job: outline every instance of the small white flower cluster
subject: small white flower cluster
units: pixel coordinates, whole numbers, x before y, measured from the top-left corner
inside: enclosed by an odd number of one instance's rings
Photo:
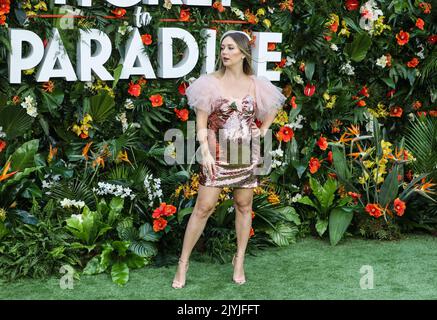
[[[386,55],[382,55],[381,57],[376,60],[376,65],[382,68],[385,68],[387,64],[388,60],[387,61],[387,57]]]
[[[285,126],[287,126],[294,130],[300,129],[303,128],[303,124],[302,126],[301,122],[306,120],[307,119],[303,116],[299,114],[296,118],[296,120],[295,121],[290,123]]]
[[[348,75],[355,75],[354,68],[350,63],[350,61],[346,62],[348,63],[342,65],[340,69],[340,73]]]
[[[267,6],[269,7],[267,7],[270,14],[273,14],[275,12],[275,8],[273,7]]]
[[[37,103],[32,96],[30,96],[30,95],[26,97],[24,102],[21,103],[21,106],[26,109],[27,114],[32,117],[36,117],[38,114],[36,106],[37,106]]]
[[[304,82],[301,76],[299,75],[297,75],[293,77],[293,81],[297,83],[298,84],[304,84]]]
[[[339,49],[337,45],[335,44],[331,44],[330,48],[334,51],[338,51]]]
[[[97,193],[97,195],[111,195],[118,196],[122,198],[130,197],[131,201],[135,198],[135,194],[133,194],[131,189],[128,187],[124,188],[123,186],[103,182],[99,182],[98,184],[98,188],[93,188],[93,191]]]
[[[376,3],[374,0],[370,0],[360,7],[360,10],[361,18],[359,22],[360,27],[365,30],[370,32],[371,35],[373,32],[373,28],[374,22],[378,20],[379,16],[383,16],[384,15],[382,11],[378,8]]]
[[[1,127],[0,125],[0,138],[5,138],[6,137],[6,133],[2,131],[3,129],[2,125]]]
[[[60,203],[63,208],[68,208],[75,207],[79,209],[83,208],[85,206],[85,202],[83,201],[69,200],[71,199],[64,198]]]
[[[286,65],[287,67],[292,65],[296,63],[296,60],[293,58],[289,56],[287,56],[286,61],[285,67]]]
[[[124,108],[130,110],[134,109],[135,107],[133,101],[130,99],[126,99],[126,100],[124,104]]]
[[[153,174],[147,174],[144,180],[144,186],[146,190],[149,201],[149,206],[153,206],[154,200],[158,199],[160,203],[162,202],[162,198],[163,194],[161,187],[161,179],[159,178],[153,178]]]
[[[129,125],[128,124],[126,113],[127,112],[122,112],[116,116],[116,120],[121,122],[122,126],[122,130],[124,133],[127,129]]]
[[[231,11],[241,20],[245,20],[245,16],[243,12],[239,9],[234,7],[231,7]]]
[[[49,189],[53,187],[53,185],[61,179],[61,175],[54,175],[52,178],[51,175],[52,174],[47,174],[44,176],[44,180],[42,182],[42,188],[45,189]],[[46,191],[45,194],[50,195],[51,193],[50,191]],[[49,178],[51,177],[51,179]]]
[[[124,20],[123,25],[119,26],[118,31],[119,34],[124,35],[127,33],[130,33],[133,29],[133,27],[129,25],[129,24],[126,20],[125,22]]]
[[[283,150],[280,148],[277,149],[269,152],[272,156],[273,157],[272,164],[272,168],[277,168],[282,166],[286,164],[285,163],[281,161],[283,157]]]
[[[300,199],[302,198],[302,194],[298,193],[290,199],[291,203],[295,203],[296,202]]]

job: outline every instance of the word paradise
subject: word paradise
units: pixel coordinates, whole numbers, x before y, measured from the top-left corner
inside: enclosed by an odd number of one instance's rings
[[[9,83],[18,84],[22,82],[22,71],[37,67],[36,82],[46,82],[53,78],[61,78],[67,81],[92,81],[92,74],[104,81],[115,80],[104,65],[112,55],[112,44],[108,35],[97,29],[80,30],[76,48],[76,63],[74,67],[64,46],[58,29],[53,28],[51,37],[46,46],[40,37],[35,33],[26,29],[10,28],[9,33],[11,48],[8,58],[9,72]],[[147,79],[166,78],[179,78],[188,74],[196,67],[200,55],[198,43],[191,33],[181,28],[159,28],[157,34],[158,49],[157,54],[158,69],[156,73],[144,48],[139,29],[134,27],[126,41],[124,53],[120,53],[119,65],[123,65],[119,79],[128,79],[132,76],[139,75],[143,76]],[[259,76],[264,76],[273,81],[278,81],[281,74],[277,71],[267,70],[267,62],[281,62],[281,52],[268,51],[268,43],[282,43],[282,34],[269,32],[253,32],[255,42],[252,47],[252,64],[255,74]],[[202,63],[202,73],[208,73],[213,72],[216,64],[216,47],[217,35],[215,29],[203,29],[200,34],[205,39],[204,54],[205,59]],[[179,39],[187,45],[182,58],[177,64],[173,63],[173,39]],[[172,4],[180,5],[203,6],[211,5],[212,0],[172,0]],[[116,7],[127,7],[139,4],[141,0],[105,0]],[[77,5],[85,7],[92,5],[92,0],[77,0]],[[141,4],[152,5],[157,5],[159,0],[143,0]],[[55,4],[65,4],[66,0],[55,0]],[[230,5],[231,1],[222,1],[222,5]]]

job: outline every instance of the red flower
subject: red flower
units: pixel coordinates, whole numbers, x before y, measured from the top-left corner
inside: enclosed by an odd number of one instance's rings
[[[405,202],[404,202],[398,198],[397,197],[394,201],[394,210],[395,210],[397,215],[400,216],[402,216],[403,215],[406,208],[406,206]]]
[[[164,213],[163,214],[168,217],[169,216],[173,215],[177,210],[175,206],[171,205],[166,205],[164,209]]]
[[[305,88],[304,90],[304,94],[307,96],[312,96],[315,92],[316,86],[314,85],[310,85],[312,84],[308,83]]]
[[[177,211],[175,206],[171,205],[167,205],[164,201],[163,203],[161,203],[159,207],[154,210],[152,216],[153,219],[158,219],[162,217],[163,216],[168,216],[166,217],[173,215]]]
[[[153,226],[153,230],[156,232],[158,232],[166,228],[168,222],[163,218],[159,218],[155,220],[154,219]]]
[[[430,110],[429,112],[430,116],[435,117],[437,117],[437,110]]]
[[[329,151],[328,153],[328,157],[326,159],[331,165],[333,162],[333,155],[332,151]]]
[[[186,95],[187,83],[183,82],[178,86],[178,92],[182,95]]]
[[[370,96],[368,90],[367,85],[365,85],[359,92],[358,94],[363,96],[368,97]]]
[[[117,18],[121,18],[122,17],[126,14],[126,10],[122,8],[117,8],[111,11],[111,13],[115,15]]]
[[[250,235],[249,233],[249,238],[255,235],[254,230],[251,226]]]
[[[413,105],[412,104],[414,110],[417,110],[421,108],[422,107],[422,103],[421,102],[417,100],[417,101],[414,102]]]
[[[403,113],[403,109],[399,106],[394,106],[390,108],[390,116],[393,117],[399,117],[399,118],[401,117]]]
[[[155,94],[157,95],[153,95],[148,99],[151,101],[152,105],[152,107],[158,107],[163,105],[163,99],[161,95],[159,94]]]
[[[295,101],[296,100],[296,96],[293,96],[290,101],[290,103],[293,109],[296,109],[297,107],[297,105]]]
[[[187,109],[183,109],[179,110],[175,108],[174,110],[176,114],[177,117],[182,121],[187,121],[189,116],[189,111]]]
[[[143,34],[141,37],[143,44],[148,45],[152,44],[152,35],[150,34]]]
[[[410,68],[414,68],[419,64],[419,60],[416,57],[412,58],[408,63],[407,61],[407,66]]]
[[[286,59],[284,58],[283,57],[279,63],[276,63],[276,66],[279,68],[284,68],[286,63]]]
[[[320,136],[320,137],[316,144],[318,145],[321,150],[326,150],[328,146],[328,143],[326,138],[322,136]]]
[[[135,84],[131,81],[128,89],[128,93],[132,96],[138,97],[141,93],[141,86],[139,84]]]
[[[431,43],[429,44],[434,45],[437,41],[437,35],[430,35],[427,39],[428,43]]]
[[[5,141],[0,139],[0,153],[6,148],[7,144]]]
[[[430,3],[424,2],[420,2],[419,4],[419,8],[421,8],[425,14],[430,14],[431,10],[431,6],[432,7]]]
[[[402,29],[396,36],[397,41],[398,45],[402,46],[408,43],[409,39],[410,36],[408,32],[404,32]]]
[[[189,21],[190,19],[190,14],[189,9],[183,9],[180,11],[180,15],[179,20],[182,21]]]
[[[361,197],[361,194],[353,192],[348,192],[348,195],[353,199],[355,204],[356,204]]]
[[[349,11],[353,11],[358,9],[360,4],[358,0],[346,0],[345,5],[347,10]]]
[[[418,18],[416,22],[416,27],[417,27],[421,30],[425,29],[424,28],[424,20],[423,20],[420,18]]]
[[[268,51],[274,51],[276,48],[276,44],[274,43],[268,43]]]
[[[312,157],[309,162],[309,167],[311,174],[313,174],[317,172],[321,166],[321,164],[319,160],[317,158],[313,157]]]
[[[289,142],[293,137],[294,136],[294,132],[291,127],[286,126],[282,126],[276,136],[279,142],[280,141]]]
[[[225,11],[225,9],[223,5],[222,5],[220,1],[215,1],[212,6],[214,9],[219,10],[217,11],[221,13]]]
[[[396,91],[397,90],[393,89],[389,91],[388,91],[386,95],[387,98],[392,98],[393,96],[396,92]]]
[[[382,208],[377,204],[370,204],[370,203],[366,205],[365,210],[368,214],[377,218],[381,216],[382,214]]]

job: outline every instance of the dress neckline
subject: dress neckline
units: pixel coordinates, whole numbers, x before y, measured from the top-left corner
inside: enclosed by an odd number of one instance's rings
[[[223,95],[223,90],[221,86],[220,79],[213,75],[209,75],[212,77],[217,81],[218,85],[218,89],[220,92],[220,96],[225,99],[230,99],[242,101],[243,100],[249,96],[253,99],[256,99],[249,93],[244,96],[240,98],[233,97],[229,96]],[[252,82],[249,88],[250,89],[254,83],[255,82],[254,77],[254,75],[249,75],[250,79],[251,77]]]

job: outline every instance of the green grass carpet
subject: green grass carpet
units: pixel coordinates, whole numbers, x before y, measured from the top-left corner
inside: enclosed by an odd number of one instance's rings
[[[326,241],[308,237],[286,248],[272,248],[256,252],[256,256],[250,255],[246,256],[246,285],[239,286],[231,282],[232,264],[205,263],[191,259],[186,288],[179,290],[172,289],[171,284],[176,267],[147,268],[131,271],[129,283],[123,288],[112,283],[108,274],[103,274],[96,276],[84,276],[74,282],[74,290],[62,290],[59,285],[59,279],[62,275],[45,280],[24,279],[9,283],[0,283],[0,299],[189,299],[252,299],[288,299],[437,299],[437,238],[426,235],[407,235],[402,240],[390,242],[349,238],[342,241],[334,248]],[[360,279],[363,275],[359,269],[364,265],[372,266],[374,274],[374,288],[365,290],[360,288]]]

